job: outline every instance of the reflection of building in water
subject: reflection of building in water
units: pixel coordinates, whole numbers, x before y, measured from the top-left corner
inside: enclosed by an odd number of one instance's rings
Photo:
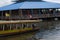
[[[46,2],[38,0],[25,0],[27,1],[23,0],[18,0],[21,2],[17,3],[14,3],[14,4],[3,7],[0,8],[0,20],[3,20],[1,21],[0,22],[0,24],[1,28],[0,26],[1,32],[0,34],[6,34],[18,32],[23,32],[33,30],[35,30],[39,29],[40,25],[38,24],[42,22],[39,21],[44,21],[51,20],[57,18],[59,21],[60,17],[60,12],[59,7],[60,9],[60,4],[48,2]],[[38,3],[38,1],[39,1],[39,2]],[[34,28],[35,29],[33,29],[33,28]]]

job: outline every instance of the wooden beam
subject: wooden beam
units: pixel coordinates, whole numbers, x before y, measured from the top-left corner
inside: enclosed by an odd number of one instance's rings
[[[0,24],[8,24],[15,23],[13,24],[20,23],[31,23],[40,22],[40,20],[19,20],[13,21],[14,20],[10,21],[0,21]]]

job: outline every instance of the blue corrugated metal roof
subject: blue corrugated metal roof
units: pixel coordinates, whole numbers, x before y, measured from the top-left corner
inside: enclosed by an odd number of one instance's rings
[[[39,8],[37,9],[42,8],[60,8],[60,4],[56,3],[46,2],[20,2],[22,3],[18,3],[10,5],[3,7],[0,8],[0,11],[6,10],[10,10],[19,9],[34,9]]]
[[[24,2],[24,4],[19,8],[22,9],[32,9],[35,8],[33,9],[38,8],[60,8],[60,4],[48,2]]]
[[[22,3],[18,3],[5,6],[0,8],[0,11],[6,10],[10,10],[19,9],[20,6],[23,5],[23,1]]]

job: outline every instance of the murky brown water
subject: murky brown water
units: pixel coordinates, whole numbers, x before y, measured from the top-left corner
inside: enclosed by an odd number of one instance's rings
[[[0,40],[60,40],[60,28],[58,28],[60,25],[60,21],[49,21],[51,22],[44,21],[46,22],[42,22],[40,23],[41,29],[44,29],[43,27],[45,27],[45,29],[48,29],[50,30],[46,30],[45,32],[45,30],[36,32],[33,32],[22,34],[12,36],[0,37]]]
[[[28,38],[33,36],[34,32],[30,32],[30,33],[21,34],[9,36],[4,37],[0,37],[0,40],[26,40]]]

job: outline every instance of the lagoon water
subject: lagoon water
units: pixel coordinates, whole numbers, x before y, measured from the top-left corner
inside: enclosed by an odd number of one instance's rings
[[[41,27],[43,29],[42,27],[47,27],[44,29],[45,30],[38,30],[40,31],[33,32],[22,34],[15,35],[3,37],[0,37],[0,40],[60,40],[60,21],[53,21],[47,22],[48,21],[40,23]],[[45,29],[48,29],[47,28],[48,26],[49,30],[46,30]],[[52,28],[52,29],[49,28],[53,27]]]

